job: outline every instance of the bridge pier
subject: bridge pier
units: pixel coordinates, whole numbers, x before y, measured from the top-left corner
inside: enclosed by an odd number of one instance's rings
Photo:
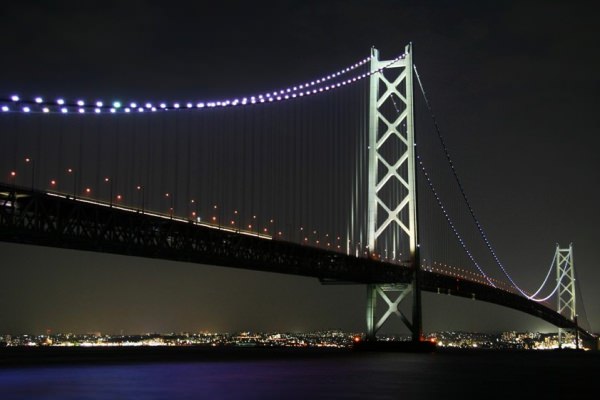
[[[413,331],[413,325],[406,317],[400,309],[400,304],[413,290],[412,285],[408,284],[369,284],[367,287],[367,332],[366,337],[368,341],[376,341],[376,333],[392,315],[398,316],[411,331]],[[379,319],[377,319],[377,301],[380,296],[387,305],[387,309]]]

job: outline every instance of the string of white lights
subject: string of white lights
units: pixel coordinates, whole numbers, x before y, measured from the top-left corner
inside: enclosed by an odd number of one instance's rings
[[[441,263],[433,261],[433,266],[431,267],[438,271],[443,272],[448,272],[452,270],[459,271],[456,275],[462,278],[467,279],[474,280],[481,283],[486,283],[481,280],[485,278],[482,275],[475,272],[454,266]],[[493,278],[489,278],[497,284],[497,287],[502,286],[506,286],[510,291],[514,291],[514,288],[507,283],[503,281]]]
[[[550,294],[543,298],[535,298],[532,296],[527,298],[530,300],[537,302],[543,302],[547,300],[553,296],[559,288],[562,281],[568,271],[565,269],[562,274],[557,281],[557,283],[553,290]]]
[[[503,266],[492,247],[483,229],[475,215],[470,203],[466,198],[466,194],[459,179],[448,150],[443,139],[429,103],[415,65],[414,68],[415,72],[427,106],[432,116],[447,159],[471,214],[474,219],[477,226],[478,230],[496,262],[510,281],[511,285],[524,296],[530,300],[538,302],[543,302],[550,298],[556,291],[560,284],[562,277],[559,278],[557,285],[549,296],[539,299],[535,298],[546,284],[552,270],[556,256],[554,257],[547,274],[543,282],[534,294],[530,295],[520,288],[509,275]],[[465,244],[446,211],[436,190],[418,155],[417,156],[421,168],[426,178],[428,185],[432,191],[448,223],[468,256],[483,276],[492,286],[496,287],[492,281],[493,279],[487,276],[479,266]],[[393,104],[397,113],[401,113],[392,95]]]
[[[536,297],[546,284],[549,278],[554,266],[555,262],[557,262],[557,254],[555,253],[552,260],[551,264],[549,268],[546,276],[544,280],[538,289],[530,296],[526,296],[529,298],[533,300],[534,300],[535,295]]]
[[[494,287],[496,287],[491,278],[487,276],[479,265],[474,258],[472,254],[466,245],[447,212],[433,184],[433,183],[422,162],[419,155],[416,155],[417,159],[427,181],[429,187],[432,191],[435,197],[437,202],[443,213],[450,227],[453,231],[459,242],[467,254],[470,259],[480,272],[483,277]],[[399,115],[400,111],[393,97],[394,96],[390,96],[392,100],[394,108]]]
[[[420,167],[425,176],[426,180],[428,186],[432,192],[436,200],[438,205],[443,213],[446,220],[454,234],[457,238],[461,246],[466,253],[469,258],[475,266],[479,271],[485,278],[491,286],[496,287],[492,280],[483,270],[479,265],[465,243],[445,208],[434,186],[432,181],[419,156],[417,154],[417,158]]]
[[[439,139],[452,173],[458,186],[469,212],[476,226],[479,233],[492,257],[497,265],[502,271],[516,290],[529,299],[534,300],[533,297],[543,288],[550,273],[549,271],[544,282],[535,294],[531,296],[518,285],[510,275],[499,258],[493,247],[478,218],[477,218],[456,171],[455,167],[438,125],[433,111],[426,94],[415,64],[414,69],[426,106],[430,113]],[[551,264],[550,271],[552,266]]]
[[[339,77],[365,64],[370,60],[370,56],[344,69],[332,74],[327,75],[322,78],[276,91],[250,96],[211,101],[163,102],[158,103],[146,102],[132,102],[126,103],[117,100],[109,103],[100,100],[88,104],[82,99],[71,102],[63,98],[59,98],[53,101],[46,101],[41,96],[33,99],[22,99],[16,94],[11,95],[9,99],[0,99],[0,110],[4,113],[12,112],[29,113],[57,113],[100,114],[104,113],[115,114],[125,114],[177,110],[207,109],[254,105],[278,102],[300,98],[327,92],[350,85],[377,73],[404,58],[407,54],[401,54],[385,66],[373,71],[367,72],[342,80],[335,80]],[[322,84],[333,81],[326,85]]]

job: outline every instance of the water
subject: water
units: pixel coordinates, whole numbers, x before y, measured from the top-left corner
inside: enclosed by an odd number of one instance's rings
[[[37,365],[0,368],[0,399],[96,399],[100,400],[129,399],[373,399],[452,399],[460,397],[467,399],[523,398],[568,399],[583,397],[583,393],[597,393],[596,381],[600,375],[600,358],[599,354],[566,352],[524,352],[508,353],[486,352],[449,353],[439,352],[432,354],[379,353],[340,354],[317,357],[287,357],[214,360],[187,362],[157,362],[153,363]]]

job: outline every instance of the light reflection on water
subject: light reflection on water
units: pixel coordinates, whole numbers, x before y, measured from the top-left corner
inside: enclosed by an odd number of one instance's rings
[[[386,353],[367,353],[306,359],[298,358],[282,358],[266,360],[252,360],[189,362],[171,362],[107,365],[65,365],[0,368],[0,400],[25,399],[143,399],[338,399],[432,399],[476,396],[488,398],[517,398],[533,395],[549,398],[573,398],[574,393],[584,393],[583,389],[595,389],[591,378],[600,374],[600,356],[591,354],[525,353],[484,353],[448,354],[449,353],[420,354]]]

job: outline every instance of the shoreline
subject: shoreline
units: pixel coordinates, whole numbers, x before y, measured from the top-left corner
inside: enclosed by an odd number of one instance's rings
[[[26,347],[6,347],[0,348],[0,368],[14,367],[87,364],[95,365],[166,362],[214,362],[267,360],[348,357],[359,357],[365,354],[382,353],[409,354],[415,351],[389,350],[363,350],[351,348],[296,348],[284,347],[194,346],[144,346],[142,347]],[[587,352],[569,349],[536,351],[532,350],[476,349],[461,349],[438,348],[430,352],[418,352],[426,356],[430,354],[457,354],[466,356],[476,354],[493,354],[537,356],[552,355],[556,356],[581,355],[600,358],[600,352]]]
[[[198,346],[150,346],[128,347],[109,347],[8,347],[0,348],[0,368],[5,367],[36,365],[81,364],[112,364],[162,362],[188,362],[250,360],[296,358],[304,358],[327,357],[341,355],[349,355],[353,353],[351,348],[292,348],[280,347]]]

